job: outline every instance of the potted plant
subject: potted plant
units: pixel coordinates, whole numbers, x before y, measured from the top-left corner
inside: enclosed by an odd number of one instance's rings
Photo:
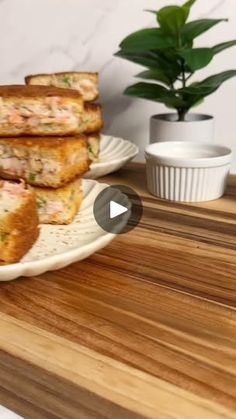
[[[236,45],[236,40],[221,43],[212,47],[200,48],[194,48],[194,40],[205,32],[226,19],[202,19],[188,22],[191,8],[197,0],[189,0],[182,6],[167,6],[158,11],[148,10],[155,14],[159,27],[144,29],[131,34],[120,43],[120,50],[114,55],[146,67],[146,70],[136,76],[147,81],[132,85],[123,92],[127,95],[146,99],[165,104],[168,108],[175,109],[177,113],[170,113],[159,115],[154,115],[151,119],[151,142],[158,141],[210,141],[213,137],[214,118],[209,115],[204,115],[188,112],[194,107],[202,102],[204,98],[213,93],[226,81],[236,75],[236,70],[229,70],[209,77],[201,81],[192,82],[192,78],[195,73],[210,64],[214,57],[226,49]]]

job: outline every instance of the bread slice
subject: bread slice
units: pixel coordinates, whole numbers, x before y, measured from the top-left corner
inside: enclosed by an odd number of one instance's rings
[[[15,86],[0,86],[0,136],[8,136],[12,137],[26,135],[44,136],[71,135],[78,133],[78,127],[84,123],[84,104],[83,99],[79,93],[74,90],[43,86],[31,86],[17,85]]]
[[[60,73],[30,75],[24,78],[27,85],[35,85],[52,86],[76,90],[80,93],[85,101],[93,101],[97,99],[99,94],[98,83],[98,73],[84,72],[58,72]]]
[[[62,186],[76,177],[81,176],[89,170],[90,163],[88,151],[88,144],[87,139],[84,135],[79,135],[74,137],[51,138],[51,137],[37,138],[0,138],[0,176],[6,179],[16,179],[21,178],[31,185],[35,185],[56,188]]]
[[[22,257],[27,253],[36,241],[39,235],[39,223],[36,205],[35,194],[31,191],[25,188],[24,183],[20,182],[19,183],[0,180],[0,265],[9,264],[19,262]]]
[[[78,178],[73,181],[62,187],[57,189],[44,188],[36,187],[32,187],[36,195],[37,206],[40,223],[45,224],[57,224],[62,225],[71,223],[78,212],[83,198],[82,186],[82,182],[80,178]]]
[[[77,133],[91,134],[92,133],[100,131],[103,127],[104,123],[103,124],[102,106],[98,104],[94,104],[86,103],[85,105],[85,109],[83,118],[83,122],[78,126],[78,130]]]
[[[100,150],[100,146],[101,136],[99,132],[97,133],[88,134],[87,137],[88,144],[89,158],[93,163],[98,162],[99,158]]]
[[[75,103],[81,105],[83,110],[83,99],[79,93],[74,90],[70,89],[64,89],[58,88],[51,86],[37,86],[15,85],[0,85],[0,96],[4,98],[19,98],[22,100],[29,98],[44,99],[57,96],[60,97],[67,98],[70,100],[75,100]]]

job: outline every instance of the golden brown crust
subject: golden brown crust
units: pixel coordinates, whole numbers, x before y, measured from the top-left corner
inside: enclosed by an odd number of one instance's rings
[[[85,125],[84,129],[84,133],[86,134],[90,134],[94,132],[95,131],[101,130],[104,126],[104,124],[102,120],[101,119],[97,119],[97,120],[92,121]]]
[[[25,78],[25,82],[27,85],[42,86],[53,86],[61,88],[70,89],[75,90],[80,93],[83,98],[85,102],[90,102],[94,101],[98,98],[99,94],[98,83],[98,73],[84,72],[61,72],[59,73],[30,75]]]
[[[85,103],[85,111],[89,113],[96,113],[98,116],[98,114],[102,116],[102,106],[100,104],[96,103]]]
[[[78,167],[75,169],[71,169],[70,171],[64,172],[60,180],[61,181],[51,187],[56,188],[63,186],[68,182],[72,181],[74,179],[79,175],[80,176],[84,175],[88,170],[89,170],[91,161],[88,157],[88,160],[80,164],[79,169]]]
[[[0,164],[0,175],[5,179],[14,179],[21,178],[31,185],[46,187],[57,188],[62,186],[71,181],[76,177],[81,176],[89,170],[91,161],[89,157],[88,142],[86,137],[82,135],[79,135],[74,137],[56,138],[55,142],[49,138],[29,140],[20,138],[8,139],[10,138],[0,140],[0,149],[2,144],[7,144],[9,147],[11,157],[15,157],[20,158],[26,162],[26,168],[20,172],[14,172],[4,169]],[[51,162],[59,165],[59,170],[53,174],[40,174],[45,164],[45,158],[47,163]],[[32,166],[31,158],[35,158],[43,162],[39,171]],[[20,157],[19,157],[18,157],[20,151]]]
[[[57,128],[52,132],[45,131],[43,127],[38,128],[36,127],[35,129],[31,127],[22,131],[22,129],[18,129],[10,124],[6,127],[4,128],[0,123],[0,136],[1,138],[6,137],[12,138],[17,137],[34,137],[44,138],[46,134],[48,138],[49,137],[54,138],[54,136],[58,136],[67,137],[77,135],[80,133],[84,133],[84,129],[71,128],[63,126],[61,128],[56,122],[52,125]]]
[[[37,193],[41,193],[46,197],[52,197],[50,198],[56,197],[54,198],[60,197],[60,198],[64,197],[66,193],[70,192],[72,188],[76,187],[77,190],[80,190],[82,187],[82,178],[81,178],[76,177],[78,178],[76,178],[70,182],[56,189],[51,188],[49,187],[33,186],[29,186],[29,188],[34,190],[36,194]]]
[[[67,210],[63,211],[63,213],[59,214],[58,213],[54,214],[42,213],[39,209],[39,216],[41,224],[57,224],[61,225],[66,224],[70,224],[74,218],[77,214],[81,205],[83,197],[82,186],[82,182],[80,178],[76,178],[73,182],[68,183],[64,186],[54,190],[50,188],[32,187],[35,192],[37,198],[44,201],[48,203],[59,202],[68,202]],[[73,192],[73,199],[70,198]]]
[[[30,193],[24,200],[21,207],[17,210],[9,214],[7,218],[6,223],[4,226],[5,232],[10,234],[8,244],[4,246],[0,256],[0,265],[7,264],[15,263],[19,262],[24,255],[29,251],[39,237],[39,222],[37,210],[35,197],[33,193]]]
[[[101,136],[100,131],[96,131],[88,135],[85,135],[85,136],[88,140],[90,137],[95,138],[99,140],[101,139]]]
[[[103,128],[104,124],[102,110],[102,108],[100,104],[89,103],[85,103],[85,118],[86,122],[80,127],[79,128],[80,132],[82,132],[85,134],[91,134],[95,132],[98,132]]]
[[[47,73],[38,74],[30,75],[26,76],[25,79],[26,84],[30,84],[30,81],[35,78],[42,77],[61,76],[72,76],[80,78],[84,78],[88,77],[90,79],[95,81],[96,83],[98,80],[98,72],[71,72],[67,71],[69,72],[64,71],[66,72]]]
[[[70,137],[49,137],[51,136],[45,137],[34,137],[32,136],[28,137],[24,136],[15,138],[16,137],[0,137],[0,144],[8,144],[14,147],[22,146],[27,147],[34,149],[40,148],[41,149],[45,147],[54,149],[57,148],[62,148],[68,145],[69,146],[74,144],[82,146],[86,145],[86,136],[82,134],[78,134]]]
[[[81,95],[77,91],[70,89],[60,88],[49,86],[25,85],[5,85],[0,87],[0,97],[7,97],[11,98],[15,97],[20,98],[26,97],[27,98],[36,98],[55,97],[53,96],[60,97],[66,97],[75,99],[82,100]]]

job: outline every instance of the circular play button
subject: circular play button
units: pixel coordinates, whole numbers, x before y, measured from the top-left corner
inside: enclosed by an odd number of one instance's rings
[[[142,217],[143,211],[142,201],[138,194],[132,189],[123,185],[114,185],[104,189],[97,197],[94,203],[94,216],[96,221],[101,228],[107,232],[115,234],[123,234],[128,232],[137,226]]]

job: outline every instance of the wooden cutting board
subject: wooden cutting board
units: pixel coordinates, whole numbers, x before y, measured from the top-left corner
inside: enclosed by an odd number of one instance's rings
[[[143,198],[144,214],[139,226],[129,234],[119,236],[112,244],[90,258],[60,271],[48,273],[36,278],[22,279],[9,283],[0,283],[0,403],[28,418],[74,418],[110,418],[197,419],[236,418],[236,178],[232,177],[225,197],[218,201],[201,204],[180,204],[161,201],[149,195],[146,190],[144,169],[142,165],[134,164],[105,179],[109,183],[125,183],[135,188]]]

